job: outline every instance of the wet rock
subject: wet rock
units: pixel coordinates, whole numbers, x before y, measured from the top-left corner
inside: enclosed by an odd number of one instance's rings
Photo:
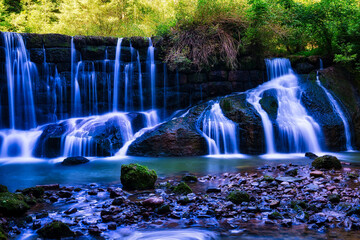
[[[37,214],[36,215],[36,219],[40,219],[45,218],[49,216],[49,213],[47,212],[41,212]]]
[[[322,226],[327,220],[327,218],[325,214],[321,213],[317,213],[315,214],[310,216],[309,218],[309,222],[311,223],[315,223],[319,226]]]
[[[61,198],[70,198],[72,195],[72,193],[68,191],[60,191],[56,194]]]
[[[64,161],[60,164],[67,166],[70,166],[84,164],[90,161],[86,158],[81,156],[76,156],[78,157],[69,157],[63,160]]]
[[[32,225],[32,229],[35,230],[41,228],[41,221],[39,220],[35,220],[37,221],[34,221]]]
[[[41,188],[47,191],[50,190],[58,190],[60,188],[59,184],[49,184],[45,185],[38,185],[35,187],[40,188]]]
[[[155,171],[154,170],[150,170],[146,167],[138,164],[130,164],[126,165],[122,165],[121,168],[121,182],[124,188],[124,189],[131,190],[136,190],[153,189],[155,185],[156,179],[157,181],[157,175]]]
[[[341,195],[336,194],[332,194],[328,196],[328,200],[332,203],[339,203],[341,199],[340,196]]]
[[[269,118],[273,121],[275,121],[277,117],[278,109],[278,102],[275,94],[275,96],[270,92],[265,91],[263,96],[259,102],[264,111],[266,111],[268,114]]]
[[[283,217],[278,211],[274,211],[268,215],[268,218],[272,220],[279,219],[283,219]]]
[[[153,197],[149,198],[143,201],[143,205],[146,206],[150,206],[152,207],[162,205],[164,203],[164,199],[162,198],[156,197]]]
[[[177,194],[185,194],[185,195],[193,192],[192,190],[186,183],[182,182],[180,183],[174,188],[173,192]]]
[[[280,201],[276,200],[272,200],[270,203],[270,208],[276,208],[280,205]]]
[[[171,212],[170,206],[166,204],[167,205],[163,205],[158,208],[157,211],[158,214],[165,214]]]
[[[286,171],[285,170],[285,175],[294,177],[298,175],[298,169],[296,168],[292,168],[290,169]]]
[[[228,200],[236,204],[240,204],[244,202],[250,202],[250,197],[248,193],[244,191],[240,191],[236,190],[232,192],[227,196],[227,198]]]
[[[292,226],[292,220],[290,219],[283,219],[281,222],[281,226],[285,227],[289,227],[288,228]]]
[[[59,197],[55,195],[51,195],[49,198],[50,201],[53,202],[53,203],[58,201]]]
[[[100,236],[102,232],[99,228],[98,226],[90,226],[88,230],[89,234],[92,235],[96,236]]]
[[[275,178],[271,176],[267,175],[264,175],[262,180],[267,182],[271,182],[275,180]]]
[[[221,192],[221,188],[208,188],[206,191],[206,193],[220,193]]]
[[[238,185],[246,184],[247,180],[243,178],[242,178],[238,181]]]
[[[196,176],[192,175],[186,175],[182,177],[182,181],[189,182],[197,182],[198,180]]]
[[[32,188],[27,188],[20,191],[25,195],[30,196],[37,198],[41,198],[44,194],[44,189],[41,187],[30,187]]]
[[[46,225],[42,228],[37,231],[37,233],[40,237],[44,238],[53,239],[57,239],[69,237],[74,237],[74,232],[70,230],[70,229],[66,224],[59,221],[55,221],[51,223]]]
[[[321,177],[325,174],[321,171],[317,170],[310,172],[310,176],[312,176],[318,178],[316,177]]]
[[[122,195],[122,190],[120,189],[115,189],[109,188],[108,191],[110,194],[110,198],[116,198]]]
[[[305,157],[309,158],[309,159],[313,160],[319,157],[315,154],[311,152],[307,152],[306,154],[305,152]]]
[[[311,192],[315,192],[319,190],[319,186],[316,184],[309,184],[305,186],[305,188],[306,190]]]
[[[291,177],[277,177],[275,180],[278,182],[286,182],[291,183],[296,182],[300,182],[303,181],[299,178]]]
[[[70,215],[69,214],[77,213],[76,212],[78,211],[77,208],[71,208],[67,210],[63,213]]]
[[[316,168],[317,169],[341,169],[342,167],[341,163],[335,156],[325,155],[326,156],[319,157],[315,159],[312,163],[312,166]]]
[[[112,203],[112,205],[118,206],[122,205],[125,201],[126,200],[122,197],[118,197],[114,199]]]
[[[21,216],[21,215],[25,214],[28,209],[30,208],[28,204],[25,201],[25,197],[21,194],[15,194],[7,192],[3,192],[5,193],[0,193],[0,215],[11,217]]]
[[[109,230],[116,230],[117,228],[117,227],[116,223],[112,222],[110,222],[110,224],[109,222],[107,226]]]
[[[94,196],[98,194],[98,190],[94,189],[96,190],[92,190],[88,191],[88,195]]]

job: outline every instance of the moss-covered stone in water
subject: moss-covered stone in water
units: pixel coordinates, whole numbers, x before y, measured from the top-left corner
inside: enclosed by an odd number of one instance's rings
[[[192,175],[186,175],[182,177],[182,180],[186,182],[197,182],[198,180],[198,178],[196,176]]]
[[[138,164],[130,164],[126,165],[122,165],[121,168],[121,182],[125,190],[138,190],[153,189],[155,185],[155,183],[157,179],[157,175],[155,171],[154,170],[150,170],[146,167]]]
[[[282,219],[283,218],[281,214],[279,212],[275,211],[273,212],[268,215],[269,220],[270,219],[274,219],[272,220],[277,219]]]
[[[0,184],[0,193],[3,193],[8,192],[8,188],[5,186]]]
[[[37,233],[40,237],[44,238],[53,239],[57,239],[69,237],[74,237],[75,234],[70,229],[66,224],[59,221],[55,221],[51,223],[38,230]]]
[[[243,202],[248,202],[250,201],[250,197],[249,194],[244,191],[240,191],[236,190],[232,192],[227,196],[227,198],[228,200],[236,204],[241,204]]]
[[[352,179],[355,179],[359,177],[359,174],[355,173],[348,173],[347,176]]]
[[[32,196],[36,198],[41,198],[44,194],[44,189],[41,187],[30,187],[32,188],[27,188],[22,190],[21,192],[25,195]]]
[[[186,183],[182,182],[180,183],[175,187],[173,191],[175,192],[173,193],[180,194],[188,194],[193,192],[192,190]]]
[[[306,209],[307,207],[307,205],[304,201],[294,200],[295,201],[291,201],[290,204],[291,208],[295,209],[297,206],[301,207],[302,209]]]
[[[312,163],[312,166],[316,168],[317,169],[341,169],[342,167],[341,163],[335,156],[325,155],[326,156],[319,157],[315,159]]]
[[[159,214],[165,214],[171,212],[171,210],[169,205],[163,205],[159,207],[157,211]]]
[[[270,182],[274,181],[276,179],[273,177],[268,175],[264,175],[263,177],[263,181]]]
[[[11,193],[7,192],[9,193],[0,193],[0,215],[11,217],[14,217],[23,215],[29,208],[28,204],[24,201],[24,196],[21,194],[15,194]]]

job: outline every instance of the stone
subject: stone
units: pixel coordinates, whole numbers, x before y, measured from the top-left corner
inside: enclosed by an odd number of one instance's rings
[[[30,196],[32,196],[36,198],[41,198],[44,194],[44,189],[41,187],[30,187],[32,188],[27,188],[20,191],[25,195]]]
[[[275,96],[274,96],[270,94],[267,94],[267,92],[264,92],[264,96],[262,98],[259,102],[264,111],[266,111],[268,114],[269,118],[273,121],[274,121],[277,119],[278,109],[278,102],[275,94]]]
[[[50,239],[57,239],[69,237],[73,237],[75,236],[74,232],[70,230],[70,229],[66,224],[59,221],[55,221],[51,223],[46,225],[42,228],[37,231],[37,233],[40,237]]]
[[[311,152],[307,152],[305,153],[305,157],[306,157],[312,160],[316,159],[318,156],[315,154]]]
[[[298,175],[298,169],[296,168],[292,168],[290,169],[286,171],[285,170],[285,175],[294,177]]]
[[[117,228],[117,224],[113,222],[110,222],[110,224],[109,222],[107,226],[109,230],[116,230]]]
[[[206,191],[206,193],[221,193],[221,188],[208,188]]]
[[[244,191],[240,191],[236,190],[234,191],[229,193],[229,196],[228,194],[227,199],[235,204],[240,204],[244,202],[250,202],[250,197],[248,193]]]
[[[319,190],[319,186],[316,184],[309,184],[305,186],[305,189],[311,192],[315,192]]]
[[[332,194],[328,196],[328,200],[332,203],[339,203],[341,199],[340,196],[341,195],[336,194]]]
[[[291,183],[295,182],[299,182],[303,181],[299,178],[291,177],[278,177],[274,179],[278,182],[286,182]]]
[[[275,211],[271,212],[268,216],[268,218],[272,220],[279,219],[283,219],[283,217],[278,211]]]
[[[96,236],[100,236],[102,232],[101,231],[98,226],[94,225],[96,226],[90,226],[88,230],[89,234],[92,235]]]
[[[118,197],[114,199],[112,203],[112,205],[118,206],[122,205],[125,201],[126,200],[122,197]]]
[[[72,193],[68,191],[60,191],[56,194],[61,198],[70,198],[72,195]]]
[[[177,194],[184,194],[186,195],[193,192],[192,190],[186,183],[182,182],[180,183],[174,188],[173,192]]]
[[[310,172],[310,176],[312,176],[318,178],[316,177],[321,177],[325,174],[321,171],[317,170]]]
[[[150,170],[146,167],[138,164],[131,164],[125,165],[125,164],[121,166],[121,182],[123,186],[124,189],[129,190],[139,190],[152,189],[155,187],[155,183],[157,179],[157,175],[155,171],[154,170]]]
[[[182,181],[189,182],[197,182],[198,180],[196,176],[192,175],[186,175],[182,177]]]
[[[71,208],[67,210],[63,213],[70,215],[69,214],[77,213],[76,212],[78,211],[77,208]]]
[[[312,163],[312,166],[316,168],[317,169],[335,169],[337,170],[342,168],[341,162],[334,156],[328,155],[324,155],[326,156],[319,157],[315,159]]]
[[[160,206],[157,210],[158,214],[166,214],[171,212],[170,206],[166,204],[167,205],[164,205]]]
[[[141,203],[144,203],[142,204],[146,206],[150,206],[152,207],[162,205],[164,203],[164,199],[159,197],[152,197],[150,198],[149,198],[145,200]]]
[[[0,215],[6,216],[9,217],[16,217],[24,215],[29,208],[30,208],[28,204],[25,201],[25,197],[21,194],[16,194],[8,192],[4,192],[6,193],[0,193]]]
[[[276,208],[280,205],[280,201],[276,200],[272,200],[270,203],[270,208]]]
[[[78,156],[74,157],[69,157],[63,160],[64,161],[60,164],[67,166],[79,165],[82,164],[87,163],[90,161],[86,158],[81,156]]]

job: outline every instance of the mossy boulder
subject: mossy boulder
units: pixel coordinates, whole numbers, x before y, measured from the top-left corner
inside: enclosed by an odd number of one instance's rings
[[[198,180],[198,178],[194,175],[186,175],[182,177],[182,181],[189,182],[197,182]]]
[[[193,192],[191,188],[184,182],[179,183],[174,189],[173,192],[177,194],[188,194]]]
[[[0,193],[3,193],[8,192],[8,188],[4,185],[1,185],[0,183]]]
[[[24,189],[21,191],[23,194],[31,197],[40,198],[44,195],[44,189],[41,187],[30,187],[32,188],[28,188]]]
[[[65,158],[61,164],[66,166],[70,166],[84,164],[89,162],[90,161],[86,158],[81,156],[75,156],[71,157],[67,157],[66,160]]]
[[[2,215],[8,217],[16,217],[21,216],[30,208],[28,204],[25,201],[25,197],[21,194],[17,194],[6,192],[4,193],[0,193],[0,215]]]
[[[250,197],[248,193],[244,191],[240,191],[236,190],[232,192],[227,196],[227,198],[228,200],[236,204],[241,204],[243,202],[248,202],[250,201]]]
[[[145,166],[144,166],[137,164],[129,164],[127,165],[122,165],[121,168],[121,182],[123,186],[124,189],[129,190],[138,190],[153,189],[155,185],[155,183],[157,179],[157,175],[155,171],[154,170],[150,170]]]
[[[278,219],[282,219],[283,217],[279,212],[275,211],[271,213],[268,215],[268,218],[273,220]]]
[[[70,230],[70,229],[66,224],[59,221],[55,221],[51,223],[46,225],[42,228],[37,231],[37,233],[40,237],[48,239],[58,239],[70,237],[74,237],[75,236],[74,232]]]
[[[311,165],[317,169],[341,169],[342,167],[341,162],[334,156],[328,155],[324,155],[326,156],[319,157],[315,159],[312,163],[313,164]]]

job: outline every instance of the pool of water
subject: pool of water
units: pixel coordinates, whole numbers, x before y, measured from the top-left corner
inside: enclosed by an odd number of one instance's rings
[[[196,157],[178,158],[145,158],[141,157],[105,158],[90,158],[90,162],[86,164],[74,166],[64,166],[59,163],[64,159],[18,159],[12,158],[4,159],[0,159],[0,184],[6,185],[11,191],[42,184],[48,184],[57,183],[63,185],[78,185],[92,183],[94,182],[103,184],[120,183],[120,170],[122,164],[135,163],[143,164],[156,171],[160,177],[166,177],[177,176],[186,173],[190,173],[198,175],[219,174],[226,172],[234,172],[250,170],[265,165],[276,165],[284,163],[290,163],[298,165],[302,165],[311,164],[311,160],[305,157],[304,154],[277,154],[275,155],[249,156],[240,155],[230,156]],[[336,156],[342,161],[351,163],[354,166],[360,166],[360,152],[343,152],[341,153],[328,153]],[[324,155],[325,153],[317,155]]]

